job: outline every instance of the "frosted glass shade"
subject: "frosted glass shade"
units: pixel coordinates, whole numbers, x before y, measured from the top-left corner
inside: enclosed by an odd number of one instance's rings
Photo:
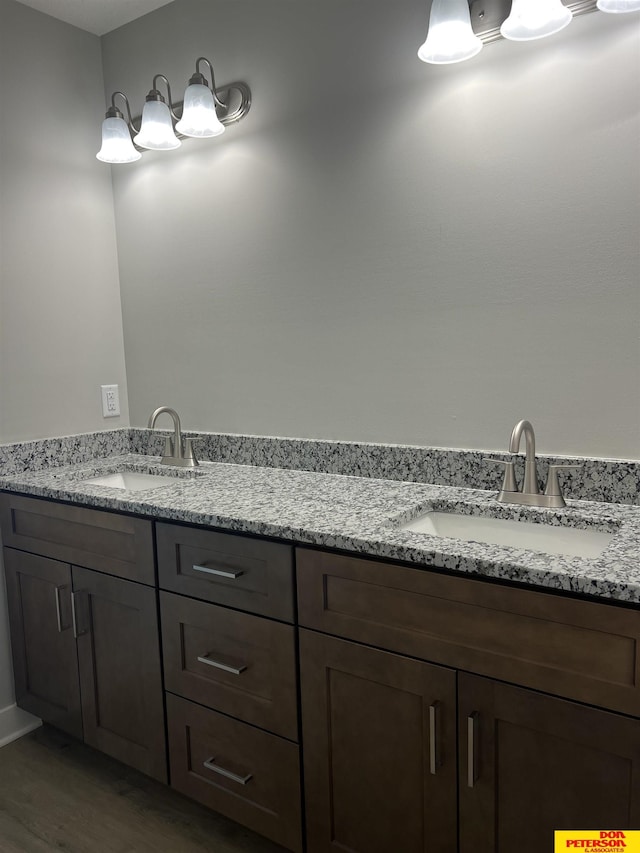
[[[418,52],[418,57],[425,62],[435,64],[448,64],[467,60],[478,54],[483,46],[483,42],[474,34],[471,23],[469,6],[467,0],[433,0],[427,37]]]
[[[190,84],[185,91],[182,117],[176,126],[176,130],[184,136],[200,138],[208,138],[217,136],[223,133],[225,129],[217,117],[213,94],[207,85],[200,84]]]
[[[153,100],[144,102],[140,132],[134,138],[134,142],[141,147],[153,150],[169,150],[177,148],[182,144],[174,134],[171,116],[167,104],[162,101]]]
[[[102,162],[119,164],[138,161],[141,157],[140,152],[136,150],[132,142],[128,127],[123,118],[113,117],[106,117],[102,125],[102,146],[96,157]]]
[[[526,41],[546,37],[560,31],[571,22],[573,15],[570,9],[564,6],[560,0],[513,0],[511,13],[501,26],[500,31],[504,38],[517,41]]]
[[[640,0],[598,0],[597,7],[601,11],[609,13],[623,13],[636,11],[640,11]]]

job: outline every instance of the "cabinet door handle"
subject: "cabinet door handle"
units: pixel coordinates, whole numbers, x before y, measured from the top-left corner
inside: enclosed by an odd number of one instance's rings
[[[244,776],[240,776],[222,767],[215,764],[215,756],[202,763],[205,768],[242,785],[246,785],[253,777],[251,773]]]
[[[198,656],[197,661],[199,662],[235,675],[239,675],[248,668],[247,666],[242,664],[238,667],[211,659],[206,655],[204,656]]]
[[[213,569],[202,565],[194,564],[191,568],[195,571],[214,575],[231,579],[236,579],[245,573],[241,570],[231,570]]]
[[[477,769],[477,752],[478,740],[476,734],[476,727],[479,720],[479,713],[474,711],[469,716],[467,720],[467,784],[469,788],[473,788],[478,778]]]
[[[88,633],[88,629],[80,630],[78,626],[77,610],[76,605],[76,597],[83,593],[79,592],[71,592],[72,625],[73,633],[75,639],[78,639],[79,637]]]
[[[56,610],[57,628],[59,633],[62,633],[65,629],[62,624],[60,592],[67,587],[63,585],[64,586],[57,586],[54,591],[55,595],[55,604]]]
[[[439,713],[440,703],[437,701],[429,706],[429,738],[430,748],[429,765],[431,774],[436,776],[437,768],[441,765],[438,758],[437,735],[437,726]]]

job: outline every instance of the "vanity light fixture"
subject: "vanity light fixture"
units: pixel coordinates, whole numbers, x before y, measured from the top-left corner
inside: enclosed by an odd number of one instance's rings
[[[528,41],[550,36],[563,29],[572,21],[573,15],[570,9],[563,5],[562,0],[513,0],[511,12],[508,18],[502,24],[500,30],[502,36],[507,39],[517,41]]]
[[[640,0],[432,0],[428,33],[426,40],[418,52],[419,59],[428,63],[441,64],[459,62],[476,56],[484,45],[501,38],[517,41],[527,41],[553,35],[566,27],[575,16],[597,10],[612,13],[640,11]]]
[[[425,62],[435,64],[449,64],[469,59],[479,53],[483,46],[482,41],[473,33],[468,0],[433,0],[427,37],[418,52],[419,58]]]
[[[121,91],[114,92],[102,126],[102,146],[96,157],[103,162],[116,164],[133,162],[140,159],[142,150],[170,150],[178,148],[184,138],[213,138],[223,133],[226,125],[240,121],[249,111],[251,104],[251,91],[245,83],[237,82],[216,88],[212,63],[203,56],[196,61],[196,70],[190,79],[182,102],[174,103],[168,78],[161,74],[155,75],[144,105],[141,118],[138,127],[132,117],[128,97]],[[118,97],[123,101],[127,118],[115,104]],[[211,86],[201,70],[203,63],[207,67],[211,80]],[[167,94],[167,100],[157,87],[158,82],[163,81]],[[232,98],[236,104],[232,108]]]

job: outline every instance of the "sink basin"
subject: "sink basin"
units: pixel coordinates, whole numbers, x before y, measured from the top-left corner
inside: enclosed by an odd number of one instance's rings
[[[168,476],[160,474],[138,472],[132,471],[123,471],[90,478],[83,481],[84,483],[112,488],[137,491],[167,485],[175,485],[180,481],[174,476]]]
[[[431,511],[420,517],[401,525],[401,529],[436,536],[537,551],[549,554],[593,558],[600,556],[611,541],[614,534],[600,531],[528,522],[498,519],[482,516],[474,516],[438,511]]]

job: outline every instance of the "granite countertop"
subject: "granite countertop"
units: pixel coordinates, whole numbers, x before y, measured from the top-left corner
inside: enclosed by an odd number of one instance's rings
[[[495,492],[415,483],[224,463],[203,462],[195,471],[160,465],[157,457],[129,453],[79,464],[0,476],[0,489],[168,520],[197,524],[403,561],[426,567],[432,567],[631,603],[640,603],[640,507],[621,504],[569,500],[566,509],[541,509],[496,503]],[[614,533],[613,539],[598,559],[562,556],[433,536],[401,529],[399,525],[431,509],[454,510],[459,513],[517,520],[529,520]],[[166,474],[175,482],[137,491],[117,489],[83,482],[88,478],[125,469]]]

